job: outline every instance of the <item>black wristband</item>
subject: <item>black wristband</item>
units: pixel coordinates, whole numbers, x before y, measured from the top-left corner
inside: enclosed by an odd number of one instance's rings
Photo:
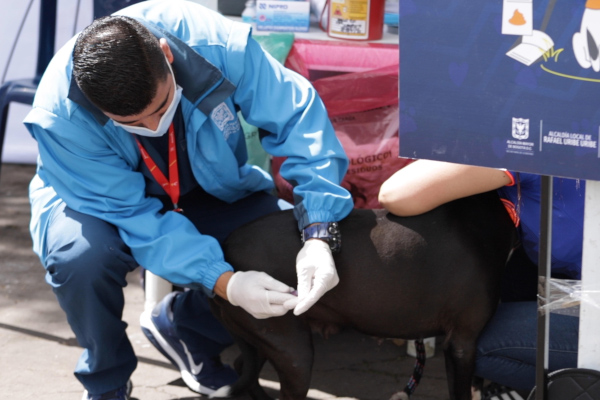
[[[338,253],[341,249],[341,233],[337,222],[328,222],[326,223],[316,223],[304,228],[302,232],[301,237],[303,243],[307,240],[313,238],[320,239],[328,243],[332,253]]]

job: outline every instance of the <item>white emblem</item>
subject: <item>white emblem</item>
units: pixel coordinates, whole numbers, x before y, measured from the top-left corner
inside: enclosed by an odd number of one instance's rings
[[[517,118],[512,118],[512,136],[516,139],[521,140],[526,140],[529,136],[529,119]]]
[[[223,102],[216,106],[211,113],[211,118],[217,127],[222,131],[226,141],[230,135],[241,130],[241,126],[238,119],[224,102]]]

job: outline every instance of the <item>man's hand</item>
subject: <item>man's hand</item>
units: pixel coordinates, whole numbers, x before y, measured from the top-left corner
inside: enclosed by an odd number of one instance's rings
[[[283,307],[284,302],[296,299],[292,293],[294,289],[275,279],[263,272],[254,271],[240,272],[233,273],[227,284],[226,293],[227,298],[232,305],[241,307],[257,319],[263,319],[275,316],[280,316],[285,314],[289,309]]]
[[[294,309],[294,314],[299,315],[305,312],[313,305],[329,290],[335,287],[339,282],[339,278],[335,266],[329,245],[324,241],[317,239],[311,239],[306,241],[302,249],[298,254],[296,261],[296,265],[298,280],[298,295],[297,299],[287,300],[283,306],[288,309]]]

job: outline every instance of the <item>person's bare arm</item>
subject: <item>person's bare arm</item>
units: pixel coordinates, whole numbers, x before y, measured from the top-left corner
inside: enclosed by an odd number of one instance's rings
[[[447,202],[471,195],[499,188],[510,183],[511,180],[504,170],[427,160],[417,160],[398,171],[382,184],[379,195],[379,203],[391,213],[402,216],[409,216],[421,214]]]
[[[224,273],[217,279],[213,290],[215,294],[221,297],[226,300],[229,300],[227,296],[227,286],[234,272],[228,271]]]

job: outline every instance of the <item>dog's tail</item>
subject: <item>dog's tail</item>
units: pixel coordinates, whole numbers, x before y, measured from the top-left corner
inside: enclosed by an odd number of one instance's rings
[[[394,394],[389,400],[408,400],[414,392],[420,381],[423,374],[425,364],[426,356],[425,347],[422,339],[417,339],[419,340],[415,340],[416,358],[413,373],[404,389],[401,391]]]

